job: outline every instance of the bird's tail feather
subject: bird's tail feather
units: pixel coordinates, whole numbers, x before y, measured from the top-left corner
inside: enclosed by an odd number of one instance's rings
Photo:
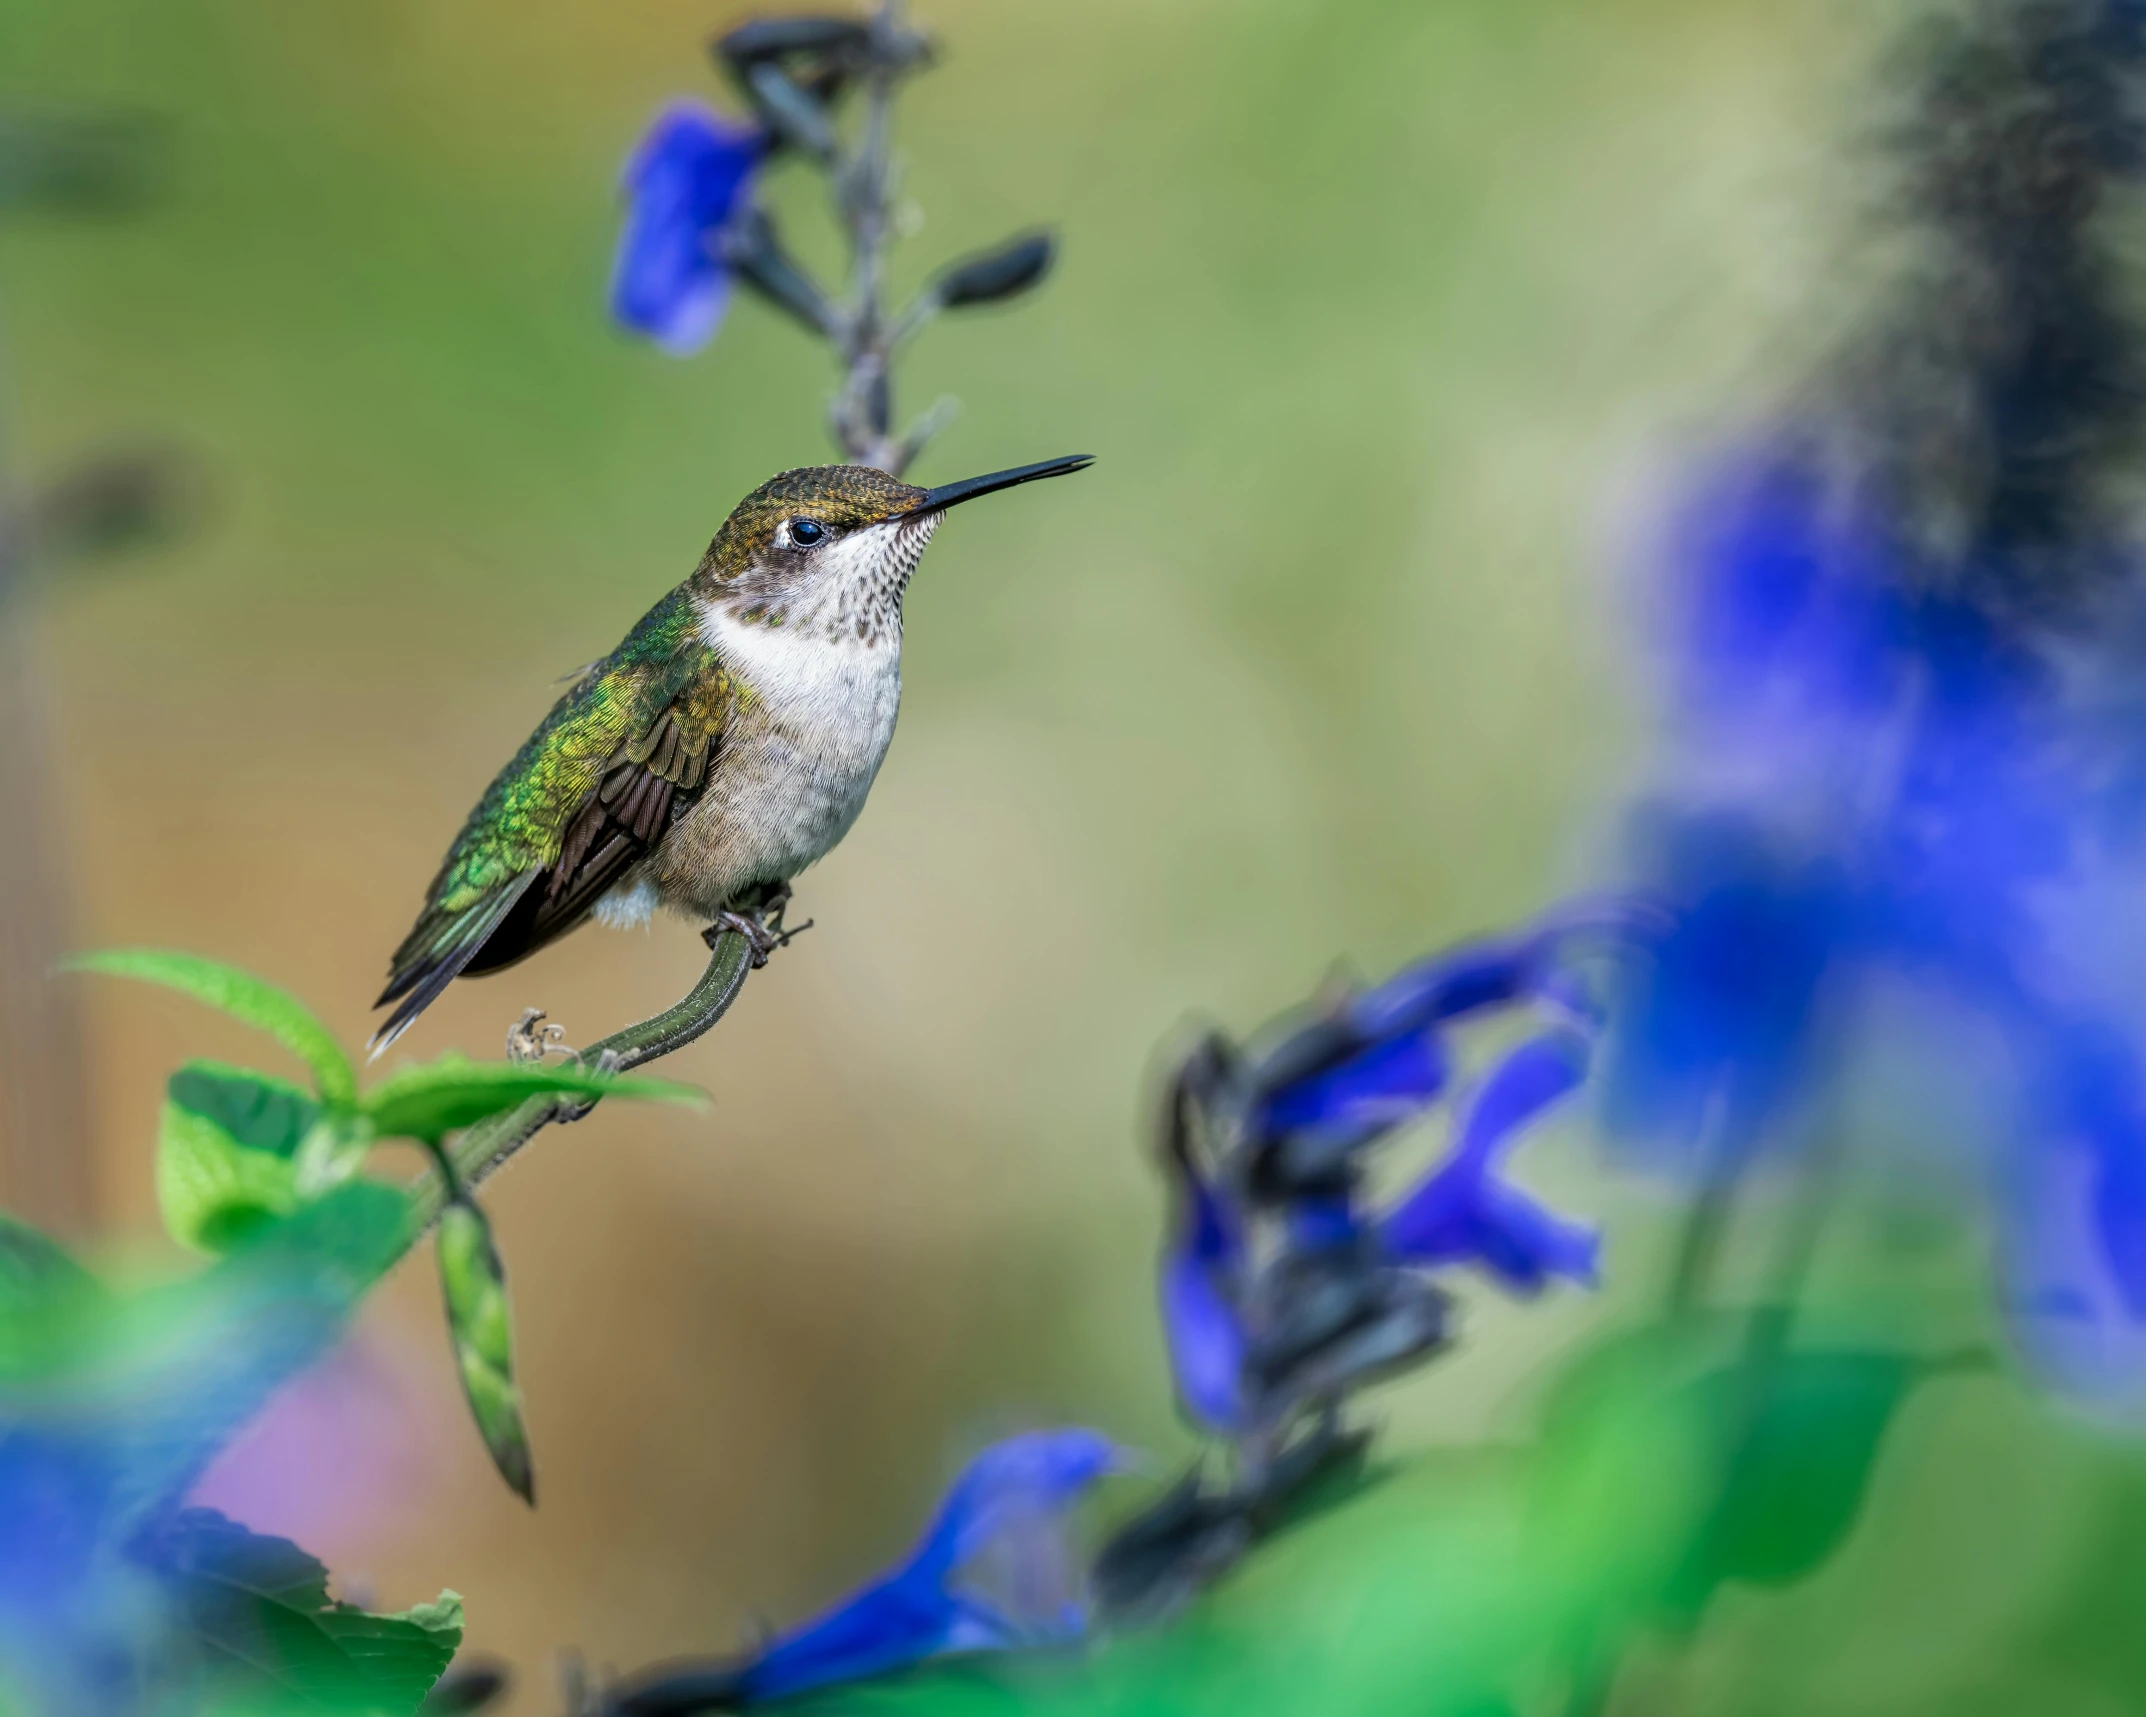
[[[498,889],[477,904],[445,920],[429,937],[422,922],[397,955],[388,985],[375,1004],[376,1008],[396,1004],[394,1010],[369,1041],[369,1059],[377,1059],[479,954],[488,939],[541,872],[533,870]]]

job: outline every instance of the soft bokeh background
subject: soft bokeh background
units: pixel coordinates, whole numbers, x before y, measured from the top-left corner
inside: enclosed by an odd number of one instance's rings
[[[965,512],[935,545],[910,599],[902,731],[862,825],[800,891],[819,927],[760,976],[719,1033],[666,1068],[715,1094],[704,1116],[613,1110],[534,1149],[490,1196],[512,1277],[543,1508],[529,1515],[495,1482],[457,1401],[429,1268],[417,1263],[369,1310],[357,1342],[255,1433],[255,1477],[214,1494],[402,1605],[450,1584],[471,1596],[472,1642],[533,1672],[518,1711],[545,1709],[544,1661],[562,1645],[615,1664],[732,1644],[754,1613],[793,1618],[888,1554],[962,1452],[1009,1425],[1074,1417],[1164,1451],[1178,1447],[1149,1300],[1158,1193],[1141,1155],[1142,1099],[1160,1044],[1195,1013],[1246,1028],[1347,960],[1374,974],[1442,940],[1525,916],[1574,879],[1645,733],[1614,572],[1661,449],[1794,364],[1833,259],[1837,138],[1880,8],[1742,1],[930,0],[948,54],[902,111],[909,185],[927,216],[903,275],[1042,219],[1063,230],[1064,266],[1035,303],[934,328],[901,376],[910,407],[950,391],[966,409],[918,469],[930,481],[1076,449],[1101,456],[1091,475]],[[733,500],[774,469],[823,458],[824,355],[756,304],[741,304],[710,354],[679,364],[618,336],[601,314],[618,164],[659,101],[716,87],[699,46],[736,8],[578,0],[9,0],[0,10],[0,90],[31,105],[81,101],[165,117],[170,196],[133,223],[14,229],[0,244],[13,457],[30,474],[115,437],[153,431],[196,448],[215,479],[213,516],[183,549],[52,593],[37,618],[83,937],[188,947],[263,971],[359,1040],[383,965],[460,815],[574,666],[602,652],[691,563]],[[1525,1178],[1611,1225],[1607,1298],[1472,1309],[1469,1347],[1387,1404],[1399,1438],[1454,1440],[1508,1429],[1539,1362],[1650,1283],[1657,1212],[1556,1134],[1529,1150]],[[456,987],[409,1043],[486,1054],[532,1002],[583,1042],[674,1000],[702,964],[688,929],[587,933],[502,979]],[[161,1078],[181,1056],[254,1047],[177,1000],[90,993],[99,1235],[154,1259],[149,1146]],[[2088,1481],[2068,1478],[2034,1518],[2076,1518]],[[814,186],[787,177],[777,195],[805,231]],[[1942,1544],[1885,1589],[1956,1561]]]

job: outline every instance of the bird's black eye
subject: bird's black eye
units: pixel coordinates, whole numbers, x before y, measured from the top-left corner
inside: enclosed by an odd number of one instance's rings
[[[790,534],[793,542],[801,546],[812,546],[821,541],[825,534],[825,529],[820,523],[808,518],[797,518],[790,521]]]

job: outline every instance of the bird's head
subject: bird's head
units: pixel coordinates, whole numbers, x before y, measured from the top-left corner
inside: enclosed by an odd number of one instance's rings
[[[899,632],[900,602],[925,546],[949,507],[1021,483],[1080,470],[1092,462],[1082,454],[925,489],[908,485],[870,466],[844,465],[799,468],[781,473],[745,496],[718,531],[693,579],[696,592],[742,622],[808,629],[869,642]]]

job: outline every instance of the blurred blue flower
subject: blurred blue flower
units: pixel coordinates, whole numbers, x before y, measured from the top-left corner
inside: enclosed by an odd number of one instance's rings
[[[1472,942],[1417,962],[1347,1001],[1341,1012],[1350,1029],[1366,1040],[1424,1031],[1487,1008],[1510,1004],[1557,987],[1563,973],[1558,958],[1572,939],[1596,933],[1620,934],[1629,913],[1628,903],[1608,900],[1580,902],[1520,935]]]
[[[109,1531],[121,1470],[111,1441],[41,1426],[0,1409],[0,1678],[8,1696],[36,1709],[126,1709],[142,1655],[168,1649],[163,1598],[148,1575],[121,1554]]]
[[[735,1675],[736,1696],[742,1701],[766,1700],[888,1672],[943,1653],[1010,1649],[1079,1638],[1086,1625],[1085,1602],[1065,1538],[1065,1514],[1098,1479],[1125,1467],[1124,1453],[1103,1436],[1087,1429],[1068,1428],[1026,1433],[987,1448],[972,1461],[946,1496],[923,1539],[903,1563],[823,1616],[771,1642]]]
[[[1335,1061],[1275,1091],[1264,1103],[1258,1125],[1268,1134],[1313,1133],[1336,1138],[1365,1139],[1408,1123],[1439,1097],[1446,1080],[1446,1063],[1438,1043],[1419,1028],[1402,1035],[1360,1043]]]
[[[1621,940],[1650,916],[1624,900],[1580,903],[1523,933],[1449,950],[1265,1031],[1245,1053],[1209,1036],[1180,1064],[1172,1086],[1164,1155],[1172,1202],[1158,1285],[1164,1328],[1180,1405],[1194,1424],[1225,1436],[1273,1430],[1439,1348],[1449,1337],[1445,1296],[1425,1271],[1472,1263],[1515,1292],[1533,1294],[1552,1278],[1593,1282],[1598,1241],[1592,1230],[1552,1214],[1495,1173],[1518,1129],[1583,1081],[1599,1006],[1572,955],[1577,938]],[[1469,1106],[1447,1161],[1381,1221],[1365,1182],[1367,1153],[1388,1135],[1431,1114],[1452,1090],[1446,1028],[1469,1014],[1523,1006],[1559,1022],[1497,1063]]]
[[[766,156],[770,142],[760,126],[727,120],[708,109],[678,102],[659,115],[626,167],[623,186],[631,204],[616,256],[611,291],[611,312],[622,325],[648,336],[674,355],[689,355],[713,337],[727,306],[732,280],[716,248],[722,230],[748,198],[752,178]]]
[[[2121,575],[2120,556],[2047,493],[1940,556],[1874,498],[1889,493],[1870,473],[1850,482],[1793,437],[1716,468],[1676,569],[1679,723],[1662,786],[1640,816],[1643,888],[1663,903],[1665,919],[1646,935],[1618,1016],[1606,1107],[1614,1132],[1720,1162],[1795,1135],[1784,1123],[1843,1071],[1829,1027],[1874,983],[1905,978],[1999,1026],[2021,1089],[1992,1198],[2005,1238],[2008,1303],[2029,1351],[2075,1388],[2131,1341],[2108,1320],[2146,1323],[2146,1103],[2137,1020],[2101,1018],[2071,1002],[2093,979],[2049,934],[2048,907],[2059,898],[2091,916],[2093,892],[2079,860],[2108,824],[2103,783],[2122,779],[2123,744],[2087,701],[2098,680],[2092,640],[2069,641],[2064,659],[2021,591]],[[2026,545],[2005,535],[2025,521],[2056,536]]]
[[[1188,1418],[1213,1430],[1230,1431],[1243,1427],[1248,1406],[1244,1379],[1247,1344],[1238,1287],[1245,1265],[1243,1228],[1179,1136],[1169,1157],[1172,1209],[1159,1286],[1163,1325],[1178,1395]]]
[[[1618,1018],[1606,1109],[1615,1134],[1666,1151],[1672,1160],[1704,1140],[1710,1148],[1747,1146],[1797,1091],[1808,1067],[1828,974],[1859,950],[1860,916],[1855,895],[1829,859],[1781,851],[1788,841],[1747,816],[1713,809],[1653,816],[1650,885],[1666,909],[1658,924],[1633,940],[1637,953]]]
[[[1754,731],[1776,746],[1832,736],[1839,723],[1863,719],[1883,709],[1896,694],[1906,671],[1899,609],[1884,575],[1880,529],[1829,492],[1812,451],[1791,434],[1722,461],[1697,484],[1673,545],[1669,624],[1675,684],[1686,717],[1715,752]]]
[[[1592,938],[1622,945],[1649,916],[1627,900],[1579,900],[1523,934],[1467,944],[1413,964],[1298,1030],[1254,1065],[1260,1095],[1252,1123],[1257,1134],[1274,1140],[1298,1133],[1345,1146],[1361,1145],[1420,1117],[1444,1095],[1451,1072],[1439,1027],[1486,1010],[1535,1000],[1563,1013],[1585,1012],[1592,1004],[1575,990],[1566,958],[1574,944]]]
[[[2137,1388],[2146,1354],[2146,1082],[2135,1039],[2106,1022],[2067,1016],[2017,989],[2008,996],[2007,1034],[2024,1069],[2017,1146],[1999,1172],[1998,1191],[2010,1313],[2030,1352],[2068,1386],[2087,1393]]]
[[[1558,1216],[1496,1175],[1500,1158],[1519,1130],[1582,1084],[1588,1067],[1589,1044],[1578,1032],[1562,1028],[1528,1040],[1502,1058],[1480,1084],[1447,1160],[1380,1221],[1380,1235],[1389,1253],[1411,1264],[1429,1266],[1468,1263],[1481,1267],[1511,1291],[1530,1296],[1557,1277],[1593,1286],[1597,1278],[1598,1233]]]
[[[96,1560],[109,1550],[103,1534],[117,1484],[109,1451],[85,1438],[58,1435],[30,1424],[0,1421],[0,1615],[12,1620],[26,1614],[48,1615],[71,1600],[78,1583],[87,1578]]]

